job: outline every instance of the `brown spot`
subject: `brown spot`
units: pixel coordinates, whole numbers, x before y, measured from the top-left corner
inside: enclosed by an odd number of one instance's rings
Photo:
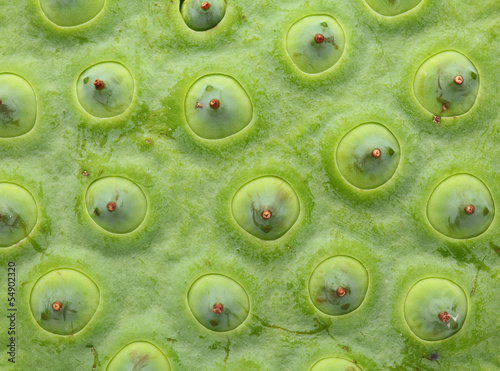
[[[208,10],[210,7],[210,3],[205,1],[206,2],[202,2],[201,4],[201,8],[205,10]]]
[[[100,90],[104,89],[105,86],[103,81],[99,79],[96,79],[93,84],[94,85],[96,90]]]
[[[220,103],[218,99],[212,99],[209,103],[210,107],[213,109],[217,109],[219,107]]]
[[[88,175],[89,177],[89,172],[88,174],[87,170],[83,170],[82,175],[83,176],[87,177]]]
[[[442,110],[445,111],[449,108],[448,107],[444,102],[442,105]]]
[[[107,204],[107,208],[109,212],[113,212],[116,208],[117,206],[115,202],[112,201]]]
[[[1,98],[0,100],[0,104],[1,106],[3,102]]]
[[[375,148],[371,153],[374,158],[379,158],[381,155],[381,150],[377,148]]]
[[[449,322],[450,318],[450,315],[446,312],[444,311],[439,313],[439,319],[444,323],[445,323]]]
[[[203,108],[203,104],[202,106],[201,102],[197,102],[195,108]]]
[[[434,123],[439,124],[441,120],[441,117],[437,116],[434,115],[433,117],[433,121]]]
[[[339,287],[336,291],[337,296],[340,297],[341,297],[345,296],[346,292],[345,288],[341,287]]]
[[[462,76],[460,75],[458,75],[454,77],[454,83],[458,85],[459,85],[463,84],[464,80]]]
[[[269,220],[272,216],[272,212],[271,211],[266,209],[267,210],[262,211],[261,215],[263,219]]]
[[[62,303],[58,301],[54,301],[56,302],[52,303],[52,308],[54,311],[58,311],[62,309]]]
[[[474,214],[475,210],[475,209],[474,205],[467,205],[465,208],[465,212],[469,215],[470,215]]]
[[[324,37],[323,35],[318,33],[318,34],[315,35],[315,39],[314,37],[316,43],[322,43],[324,41]]]
[[[215,304],[214,304],[213,308],[213,312],[216,314],[221,314],[223,310],[223,305],[221,303],[217,303]]]

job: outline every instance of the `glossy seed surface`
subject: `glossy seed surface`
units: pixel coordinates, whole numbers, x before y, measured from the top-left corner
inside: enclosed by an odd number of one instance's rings
[[[108,371],[170,371],[171,369],[169,361],[161,350],[151,343],[143,341],[136,341],[127,345],[116,354],[109,363],[106,369]]]
[[[40,0],[40,6],[45,16],[52,22],[58,26],[65,27],[71,27],[80,25],[90,21],[100,13],[104,6],[106,0]]]
[[[434,190],[429,199],[427,207],[427,216],[430,223],[437,231],[451,238],[460,239],[466,239],[476,237],[482,234],[488,229],[494,218],[495,214],[495,205],[491,194],[488,188],[481,180],[470,174],[457,174],[447,178],[438,185]]]
[[[241,325],[247,319],[250,309],[250,303],[247,293],[243,287],[234,280],[226,276],[218,274],[208,274],[197,279],[190,288],[188,294],[188,302],[190,310],[199,323],[207,329],[217,332],[224,332],[232,330]]]
[[[284,180],[277,177],[267,176],[252,180],[239,189],[235,194],[232,201],[232,213],[234,218],[241,228],[256,237],[263,240],[274,240],[283,236],[294,224],[299,217],[300,209],[300,203],[297,195],[294,189]]]
[[[409,11],[417,6],[423,0],[366,0],[366,2],[373,10],[382,15],[387,16],[396,16],[404,13]]]
[[[54,334],[61,335],[74,335],[83,329],[89,322],[96,312],[100,301],[100,293],[96,284],[86,275],[78,271],[64,268],[52,271],[44,275],[36,281],[31,292],[30,301],[31,311],[36,322],[45,330]]]
[[[362,371],[359,367],[352,362],[345,359],[333,357],[328,357],[330,358],[325,358],[317,362],[311,367],[310,371]]]
[[[466,320],[468,309],[467,299],[464,291],[460,286],[449,280],[441,278],[427,278],[416,283],[410,290],[407,295],[404,305],[404,311],[406,322],[413,333],[422,340],[431,341],[443,340],[455,334],[463,327]]]
[[[227,4],[226,5],[226,0],[212,0],[208,1],[202,0],[182,0],[180,10],[183,18],[187,26],[193,30],[198,31],[206,31],[213,28],[219,24],[225,16]]]

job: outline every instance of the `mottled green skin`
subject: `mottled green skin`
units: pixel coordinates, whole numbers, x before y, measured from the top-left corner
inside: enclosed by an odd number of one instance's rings
[[[142,341],[137,341],[127,345],[116,354],[108,365],[106,371],[170,371],[170,365],[164,354],[157,347],[150,343]]]
[[[430,0],[397,17],[378,16],[364,1],[341,0],[229,2],[223,22],[204,33],[188,29],[179,11],[179,1],[108,1],[99,17],[77,28],[59,28],[48,22],[35,0],[20,2],[1,0],[0,24],[2,71],[17,73],[31,83],[38,99],[39,114],[33,130],[18,138],[0,139],[0,180],[24,185],[39,203],[39,224],[21,244],[0,251],[0,282],[5,289],[7,261],[17,262],[17,304],[16,363],[27,370],[48,369],[85,370],[104,370],[119,348],[138,339],[151,342],[165,354],[174,370],[307,370],[321,358],[336,357],[354,361],[364,370],[494,370],[500,363],[500,333],[499,217],[495,217],[489,229],[477,238],[461,240],[447,238],[433,228],[426,217],[428,199],[439,182],[456,173],[472,173],[488,185],[496,205],[500,203],[498,110],[499,62],[493,47],[497,42],[498,6],[494,0],[473,3],[456,0]],[[92,278],[101,291],[101,303],[92,321],[75,336],[56,336],[41,329],[29,311],[31,287],[45,273],[62,266],[77,269]],[[254,103],[254,124],[224,140],[208,141],[195,136],[185,121],[184,104],[187,91],[196,79],[213,73],[232,75],[245,89]],[[466,114],[432,123],[432,114],[422,107],[413,94],[414,76],[424,60],[451,47],[471,58],[481,78],[477,100]],[[344,180],[330,155],[345,134],[366,121],[385,124],[400,142],[402,159],[392,180],[373,191],[358,190]],[[241,229],[231,215],[231,202],[237,189],[248,181],[266,175],[279,176],[292,184],[302,204],[298,220],[282,239],[264,242]],[[463,288],[469,300],[467,320],[459,333],[436,343],[421,340],[407,327],[403,310],[407,291],[422,278],[447,277]],[[349,255],[363,262],[371,276],[364,304],[349,315],[332,318],[315,309],[306,290],[313,269],[332,255]],[[136,181],[150,201],[147,217],[135,233],[124,235],[109,234],[89,219],[83,195],[95,179],[116,174]],[[233,331],[222,333],[203,328],[190,312],[186,298],[191,283],[209,272],[227,275],[245,287],[252,305],[247,321]],[[334,68],[312,76],[300,72],[287,55],[285,41],[290,26],[308,14],[332,14],[346,32],[346,49]],[[92,117],[80,107],[75,89],[79,74],[90,66],[109,59],[122,63],[131,71],[137,84],[133,101],[126,113],[106,120]],[[8,334],[1,330],[0,344],[8,344]],[[6,296],[1,297],[2,317],[6,312]],[[4,356],[0,357],[1,366],[12,371]]]
[[[409,327],[421,340],[434,341],[445,339],[460,331],[466,321],[468,308],[466,295],[464,291],[461,287],[449,280],[440,278],[427,278],[416,283],[410,290],[407,295],[404,306],[405,318]],[[442,321],[439,316],[440,313],[447,313],[450,317],[448,321]]]
[[[74,335],[83,329],[93,317],[99,305],[100,299],[99,289],[91,279],[82,273],[72,269],[57,269],[42,276],[34,285],[30,297],[30,306],[33,317],[40,327],[49,332],[58,335]],[[61,303],[60,309],[53,309],[53,302]]]

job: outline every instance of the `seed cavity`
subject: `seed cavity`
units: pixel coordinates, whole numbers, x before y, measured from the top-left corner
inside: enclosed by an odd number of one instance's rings
[[[212,109],[216,109],[220,107],[219,106],[220,103],[218,99],[212,99],[211,101],[210,99],[209,105]]]
[[[458,75],[454,77],[454,83],[458,85],[461,85],[464,81],[463,77],[460,75]]]
[[[104,89],[105,86],[103,81],[99,79],[96,79],[93,84],[94,85],[96,90],[100,90]]]
[[[56,301],[52,304],[52,308],[54,311],[58,311],[62,309],[62,303],[58,301]]]
[[[223,305],[219,303],[215,303],[213,308],[213,312],[217,314],[221,314],[223,310]]]
[[[113,357],[106,368],[106,371],[161,371],[170,371],[171,369],[170,362],[162,351],[157,347],[149,342],[141,341],[136,341],[127,345],[117,352]]]
[[[195,31],[207,31],[215,27],[221,23],[226,13],[227,0],[211,0],[210,2],[206,1],[201,2],[198,0],[180,0],[180,11],[186,25],[191,29]]]
[[[60,27],[74,27],[88,22],[95,18],[100,13],[104,6],[105,0],[73,0],[69,1],[53,0],[40,0],[40,5],[43,13],[51,22]]]
[[[439,313],[439,318],[442,322],[447,323],[450,321],[450,315],[446,312],[444,311]]]
[[[315,35],[315,39],[314,37],[316,43],[322,43],[324,41],[324,37],[323,35],[318,33],[318,34]]]

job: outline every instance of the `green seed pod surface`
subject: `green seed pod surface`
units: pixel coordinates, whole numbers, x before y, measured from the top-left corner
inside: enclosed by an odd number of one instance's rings
[[[34,126],[36,122],[37,112],[37,103],[35,94],[31,85],[23,77],[10,73],[2,73],[0,76],[0,138],[10,138],[20,136],[29,132]]]
[[[248,296],[244,288],[234,280],[226,276],[218,274],[208,274],[197,279],[192,285],[189,290],[187,298],[189,307],[192,313],[199,323],[210,330],[218,332],[226,332],[234,329],[241,325],[248,316],[250,308],[250,304]]]
[[[124,234],[132,232],[138,228],[145,219],[148,208],[147,198],[141,188],[135,183],[125,178],[119,177],[105,177],[97,180],[92,183],[88,189],[86,195],[86,205],[89,216],[101,227],[110,232],[118,234]]]
[[[38,214],[36,201],[30,192],[21,186],[11,183],[0,183],[0,247],[9,247],[26,238],[36,225]]]
[[[358,308],[365,299],[368,288],[369,279],[367,269],[357,260],[347,256],[335,256],[325,260],[316,267],[311,276],[309,282],[309,292],[310,298],[315,307],[322,312],[328,315],[343,315],[351,312]]]
[[[127,345],[117,353],[109,363],[106,369],[108,371],[170,371],[171,368],[168,360],[161,350],[149,342],[137,341]]]
[[[480,180],[474,176],[467,174],[458,174],[449,177],[440,183],[434,190],[429,199],[427,206],[427,216],[430,223],[437,231],[449,237],[457,239],[464,239],[476,237],[482,234],[488,229],[494,218],[495,212],[495,205],[491,194],[487,186]]]
[[[458,332],[464,324],[468,311],[466,294],[462,288],[450,280],[441,278],[426,278],[416,283],[410,290],[407,295],[404,305],[404,314],[406,322],[413,333],[422,340],[431,341],[443,340]],[[450,317],[440,317],[442,313]]]
[[[100,13],[104,6],[106,0],[40,0],[40,4],[42,11],[49,20],[58,26],[65,27],[71,27],[80,25],[89,21],[96,17]]]
[[[286,37],[286,49],[289,56],[295,65],[303,72],[309,74],[317,74],[329,69],[337,63],[341,57],[345,46],[345,35],[343,30],[337,20],[328,15],[311,15],[301,19],[291,26]]]
[[[232,214],[237,223],[247,232],[263,240],[275,240],[283,236],[292,227],[299,217],[300,211],[300,203],[297,195],[294,189],[284,180],[280,178],[272,176],[265,176],[253,180],[241,187],[235,194],[232,201]]]
[[[374,189],[388,182],[393,176],[397,168],[400,161],[400,148],[398,140],[387,128],[380,124],[376,123],[366,123],[355,128],[345,135],[339,144],[336,153],[336,157],[337,165],[341,174],[347,181],[356,187],[362,189]]]
[[[187,26],[193,30],[198,31],[205,31],[213,28],[219,24],[225,16],[226,10],[226,0],[211,0],[207,1],[203,0],[181,0],[181,6],[180,10],[183,18]]]
[[[123,114],[131,104],[134,97],[134,80],[129,70],[122,64],[115,62],[102,62],[90,67],[81,74],[77,82],[77,93],[78,99],[82,107],[91,115],[100,118],[109,118]]]
[[[367,4],[376,12],[382,15],[387,16],[396,16],[406,12],[416,7],[422,0],[366,0]]]
[[[232,135],[239,132],[251,122],[253,115],[253,105],[247,93],[241,85],[232,77],[225,75],[206,75],[198,80],[190,87],[185,100],[185,116],[188,124],[195,134],[205,139],[221,139]]]
[[[317,362],[311,367],[310,371],[362,371],[359,367],[352,362],[341,358],[329,357],[330,358],[325,358]]]
[[[94,315],[99,305],[100,299],[100,293],[96,284],[88,277],[84,274],[72,269],[59,269],[50,272],[42,276],[35,284],[31,292],[30,301],[31,310],[34,318],[43,329],[49,332],[59,335],[73,335],[79,332],[87,325]]]
[[[470,60],[462,54],[456,51],[445,51],[432,56],[423,63],[418,70],[415,76],[414,83],[414,92],[417,99],[424,108],[433,114],[442,117],[452,117],[462,115],[468,112],[474,106],[479,89],[479,74],[476,68]]]

